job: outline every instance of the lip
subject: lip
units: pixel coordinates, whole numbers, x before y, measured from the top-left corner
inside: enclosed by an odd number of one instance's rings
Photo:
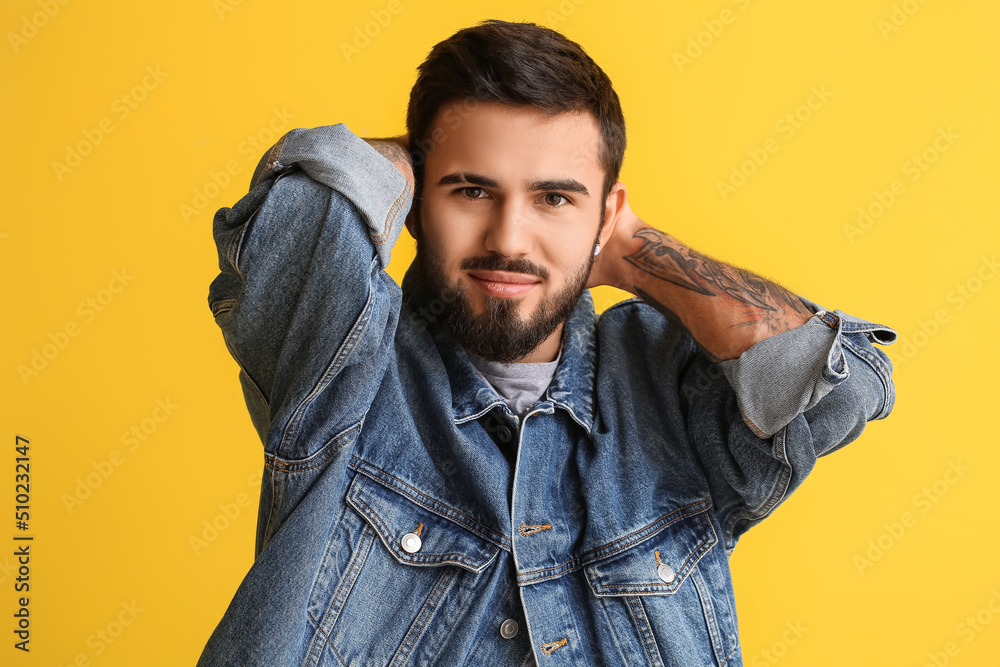
[[[499,271],[476,270],[468,272],[471,278],[486,294],[499,297],[510,297],[521,296],[529,291],[540,282],[536,276],[519,273]]]

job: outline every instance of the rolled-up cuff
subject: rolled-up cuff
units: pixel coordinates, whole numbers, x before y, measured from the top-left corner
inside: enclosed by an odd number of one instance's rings
[[[867,406],[867,419],[877,419],[885,416],[893,403],[891,369],[883,355],[876,354],[865,341],[855,336],[853,342],[845,342],[845,336],[862,333],[868,341],[885,345],[893,343],[897,335],[891,328],[853,317],[839,310],[831,312],[804,298],[803,302],[814,314],[805,324],[767,338],[748,349],[738,358],[718,362],[735,392],[744,420],[759,437],[766,438],[777,432],[799,414],[813,408],[829,392],[848,377],[851,371],[845,351],[845,343],[883,378],[883,397],[871,397],[873,406]],[[860,349],[859,344],[869,349]]]
[[[370,237],[383,267],[388,266],[392,249],[402,230],[405,218],[413,202],[413,193],[408,182],[394,164],[361,138],[350,131],[344,123],[307,129],[294,129],[285,134],[261,159],[252,178],[251,189],[261,181],[293,165],[297,166],[313,179],[338,191],[353,202],[362,215],[368,227]]]

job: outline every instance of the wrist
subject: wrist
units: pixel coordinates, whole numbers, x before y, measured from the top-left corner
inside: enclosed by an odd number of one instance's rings
[[[642,239],[635,234],[640,230],[651,226],[637,217],[632,219],[620,220],[618,226],[608,244],[601,252],[602,257],[607,253],[606,259],[605,274],[609,285],[627,292],[635,296],[639,296],[635,288],[642,285],[647,275],[626,259],[636,253],[643,245]]]

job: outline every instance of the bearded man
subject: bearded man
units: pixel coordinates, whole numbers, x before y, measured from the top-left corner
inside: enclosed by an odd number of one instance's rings
[[[616,665],[742,665],[729,558],[741,534],[767,517],[804,479],[818,459],[857,438],[868,420],[886,418],[895,402],[890,362],[872,343],[892,343],[893,330],[816,304],[766,279],[699,253],[635,215],[619,175],[626,145],[624,115],[608,77],[577,43],[538,25],[486,20],[439,43],[421,66],[410,97],[405,136],[361,139],[342,124],[290,131],[261,159],[246,197],[216,214],[214,228],[221,270],[209,289],[209,304],[239,369],[245,401],[265,452],[255,562],[205,648],[199,665]],[[417,241],[417,254],[400,287],[384,270],[404,224]],[[596,316],[588,287],[612,285],[636,295]]]

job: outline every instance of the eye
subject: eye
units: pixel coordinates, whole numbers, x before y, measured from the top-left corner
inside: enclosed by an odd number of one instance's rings
[[[475,186],[466,187],[460,188],[452,191],[456,193],[464,193],[467,198],[472,199],[482,199],[486,197],[482,196],[479,196],[485,194],[483,188]]]
[[[557,193],[545,193],[546,203],[550,204],[552,207],[556,208],[564,206],[572,202],[568,198],[561,194]],[[561,204],[559,203],[559,199],[564,200],[565,203]],[[554,201],[551,199],[552,197],[559,198]]]

